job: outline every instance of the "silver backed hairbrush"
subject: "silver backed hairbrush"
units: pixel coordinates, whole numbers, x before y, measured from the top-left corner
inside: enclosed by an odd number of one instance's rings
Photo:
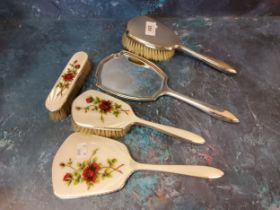
[[[123,46],[128,50],[146,58],[151,60],[160,61],[170,59],[174,54],[176,49],[179,49],[187,54],[200,60],[212,67],[216,69],[225,73],[232,74],[236,74],[236,70],[231,66],[222,61],[212,57],[198,53],[187,47],[182,44],[182,43],[175,33],[166,26],[158,21],[149,17],[145,16],[140,16],[134,18],[129,21],[127,25],[126,32],[123,34],[122,41]]]

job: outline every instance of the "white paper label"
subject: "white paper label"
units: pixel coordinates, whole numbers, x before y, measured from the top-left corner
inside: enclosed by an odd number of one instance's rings
[[[80,143],[82,144],[77,144],[76,151],[76,155],[78,159],[87,158],[87,144],[85,143]]]
[[[151,36],[155,36],[156,34],[156,30],[158,26],[157,26],[156,22],[154,22],[146,21],[145,30],[145,34]]]

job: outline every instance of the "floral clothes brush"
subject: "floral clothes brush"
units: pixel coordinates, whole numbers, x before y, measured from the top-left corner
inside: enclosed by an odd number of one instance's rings
[[[55,121],[61,120],[67,117],[71,110],[71,104],[85,80],[91,69],[91,63],[88,56],[86,52],[76,52],[72,57],[67,64],[50,92],[45,102],[45,106],[49,112],[49,118]]]

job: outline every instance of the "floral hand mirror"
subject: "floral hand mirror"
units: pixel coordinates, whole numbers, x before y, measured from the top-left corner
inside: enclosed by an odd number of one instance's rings
[[[118,190],[122,188],[129,177],[134,171],[141,170],[160,171],[202,178],[215,179],[223,176],[223,172],[220,170],[209,166],[189,165],[156,165],[139,163],[132,159],[126,146],[120,142],[100,136],[88,135],[84,135],[80,133],[74,133],[66,139],[57,152],[54,158],[52,166],[52,181],[54,194],[60,198],[65,199],[82,197],[110,193]]]

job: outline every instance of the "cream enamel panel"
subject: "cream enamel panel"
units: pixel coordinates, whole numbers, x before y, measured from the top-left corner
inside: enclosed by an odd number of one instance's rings
[[[88,90],[77,97],[74,101],[72,105],[72,113],[73,121],[78,125],[82,127],[89,128],[124,128],[133,122],[133,118],[134,114],[131,107],[127,104],[115,98],[101,92],[93,90]],[[86,112],[82,109],[77,111],[77,107],[81,107],[84,108],[90,105],[92,105],[85,100],[89,97],[94,97],[94,98],[98,97],[102,100],[109,100],[113,103],[119,104],[124,111],[120,111],[120,113],[117,117],[111,112],[113,111],[101,114],[99,110],[92,111],[90,110]],[[100,118],[103,117],[103,120]]]
[[[128,151],[125,145],[114,140],[98,136],[90,135],[85,135],[78,133],[74,133],[66,139],[57,152],[54,158],[52,166],[52,176],[53,190],[56,196],[63,198],[75,198],[94,195],[112,192],[123,187],[127,178],[132,172],[130,164],[131,164],[131,159],[129,155]],[[73,165],[75,168],[77,163],[87,159],[91,156],[91,152],[96,149],[98,149],[96,154],[97,158],[97,161],[105,165],[108,158],[110,159],[115,158],[117,159],[117,164],[124,164],[120,169],[123,173],[116,172],[112,173],[112,177],[106,178],[96,183],[89,189],[86,183],[82,182],[76,185],[72,184],[68,186],[63,179],[64,175],[69,172],[71,172],[71,168],[67,167],[61,167],[60,164],[70,158],[72,159]],[[77,147],[82,144],[85,144],[87,148],[87,154],[85,158],[80,158],[77,154]]]
[[[81,51],[74,54],[65,67],[55,84],[49,94],[45,102],[46,107],[49,111],[54,112],[60,110],[67,100],[70,94],[75,86],[75,84],[79,79],[79,78],[83,72],[83,71],[86,66],[87,61],[88,63],[88,55],[84,52]],[[67,71],[76,60],[80,67],[77,71],[76,75],[71,82],[68,88],[63,91],[63,94],[60,94],[61,89],[56,86],[62,81],[62,77]]]

